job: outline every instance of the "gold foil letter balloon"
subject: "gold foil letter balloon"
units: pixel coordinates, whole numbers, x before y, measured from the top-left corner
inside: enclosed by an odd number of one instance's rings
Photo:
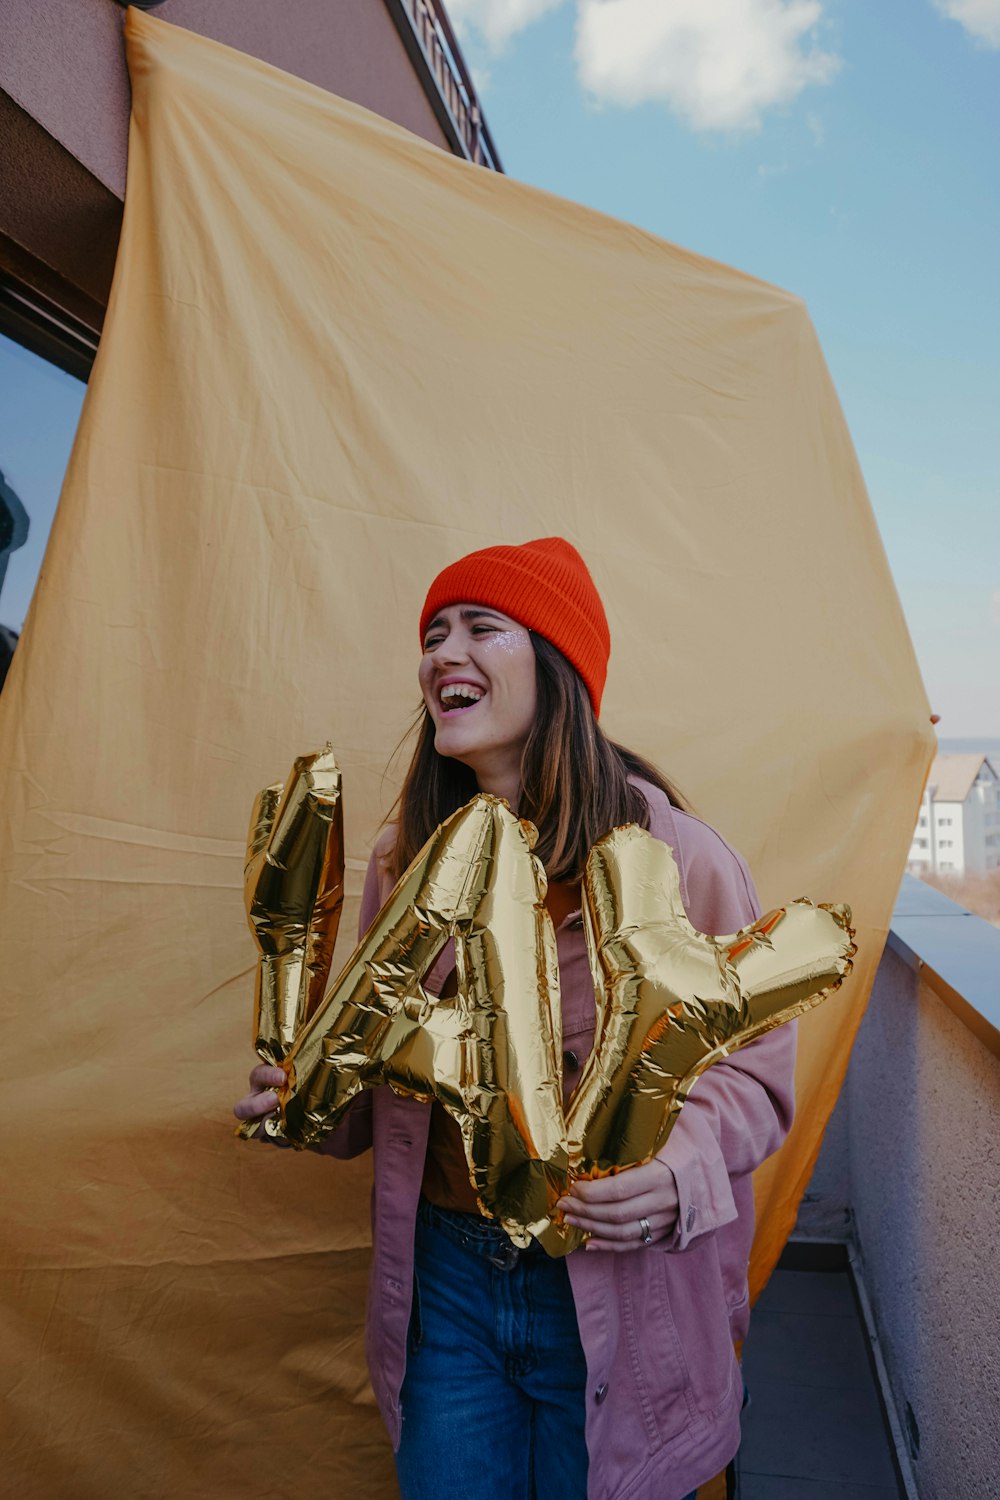
[[[315,1013],[311,998],[322,964],[304,981],[308,954],[330,957],[339,909],[333,872],[342,858],[342,841],[328,824],[326,844],[318,832],[319,805],[310,802],[316,757],[297,764],[279,808],[275,789],[268,789],[251,830],[249,908],[262,953],[257,1027],[257,1051],[280,1060],[289,1078],[281,1099],[281,1134],[298,1147],[314,1146],[335,1128],[360,1090],[385,1083],[401,1094],[442,1103],[461,1128],[470,1175],[484,1211],[500,1220],[517,1244],[535,1235],[551,1255],[565,1255],[582,1237],[551,1217],[571,1177],[606,1175],[645,1161],[663,1146],[696,1080],[714,1063],[818,1003],[844,980],[855,952],[849,909],[794,902],[729,937],[704,936],[691,927],[681,902],[678,870],[669,847],[636,826],[616,829],[598,841],[588,856],[583,895],[585,932],[595,990],[596,1042],[565,1116],[562,1102],[560,997],[554,931],[544,904],[546,876],[533,851],[537,832],[494,797],[479,795],[440,826],[399,882]],[[424,977],[453,938],[458,993],[440,998],[425,991]]]
[[[855,950],[848,907],[818,907],[804,900],[770,913],[733,936],[703,936],[692,927],[681,903],[678,867],[668,846],[637,827],[624,827],[600,839],[591,851],[586,868],[584,918],[599,1020],[595,1046],[571,1100],[567,1122],[572,1166],[576,1176],[600,1176],[648,1160],[663,1146],[692,1087],[709,1066],[819,1003],[850,971]]]
[[[296,759],[286,785],[279,783],[263,789],[255,800],[249,833],[244,888],[248,920],[260,953],[256,974],[254,1047],[263,1061],[279,1063],[292,1046],[300,1028],[322,999],[329,973],[343,902],[344,857],[341,776],[330,745],[322,751]]]
[[[386,1083],[400,1094],[440,1101],[461,1127],[472,1182],[485,1206],[525,1242],[532,1224],[545,1222],[567,1181],[559,1056],[555,937],[544,907],[545,875],[532,853],[536,829],[517,820],[498,798],[480,795],[442,824],[407,870],[312,1020],[303,1028],[284,1064],[290,1083],[282,1101],[282,1135],[297,1146],[314,1145],[333,1130],[360,1089]],[[454,939],[459,993],[442,999],[425,992],[423,979],[450,938]]]

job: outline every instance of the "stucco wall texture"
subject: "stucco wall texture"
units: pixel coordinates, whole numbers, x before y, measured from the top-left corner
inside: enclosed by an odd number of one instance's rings
[[[0,0],[0,268],[97,329],[103,317],[118,241],[125,184],[130,97],[122,33],[124,10],[115,0],[48,0],[45,6]],[[184,0],[166,0],[155,9],[158,17],[244,51],[368,108],[447,150],[447,143],[383,0]]]
[[[825,1142],[799,1226],[804,1232],[828,1233],[841,1208],[846,1171],[865,1283],[874,1309],[894,1398],[922,1500],[963,1500],[1000,1496],[1000,1281],[997,1250],[1000,1239],[1000,1062],[896,953],[887,948],[855,1047],[834,1130]]]
[[[267,0],[165,0],[155,11],[157,17],[242,50],[375,111],[441,146],[447,145],[383,0]],[[129,87],[122,36],[124,9],[114,0],[48,0],[44,7],[24,5],[23,0],[0,0],[0,88],[47,130],[103,184],[121,198],[124,192],[129,106]]]

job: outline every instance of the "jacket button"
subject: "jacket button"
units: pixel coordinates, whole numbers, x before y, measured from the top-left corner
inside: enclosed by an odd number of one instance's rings
[[[597,1388],[594,1394],[594,1399],[597,1404],[602,1404],[608,1393],[609,1386],[606,1382],[600,1384]]]
[[[574,1071],[578,1069],[579,1065],[579,1057],[573,1050],[566,1050],[563,1054],[563,1060],[564,1068],[568,1071]]]

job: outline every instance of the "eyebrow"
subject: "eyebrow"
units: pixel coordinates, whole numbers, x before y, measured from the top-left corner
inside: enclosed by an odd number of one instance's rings
[[[465,608],[460,611],[460,618],[464,621],[470,621],[488,615],[495,619],[504,619],[500,612],[489,609]],[[438,615],[429,622],[424,632],[425,636],[435,627],[444,623],[443,615]]]

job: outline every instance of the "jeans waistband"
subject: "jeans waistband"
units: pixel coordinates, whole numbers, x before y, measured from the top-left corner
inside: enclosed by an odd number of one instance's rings
[[[418,1206],[418,1221],[438,1230],[466,1250],[488,1260],[502,1270],[512,1269],[522,1257],[546,1256],[542,1247],[534,1238],[526,1250],[519,1249],[499,1223],[476,1214],[441,1208],[421,1196]]]

